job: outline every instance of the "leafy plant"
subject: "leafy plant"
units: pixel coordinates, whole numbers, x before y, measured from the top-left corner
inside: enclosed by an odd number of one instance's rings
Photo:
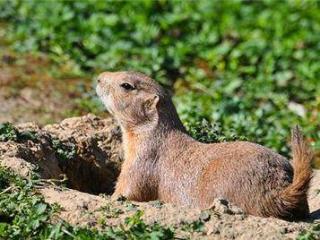
[[[18,138],[18,132],[16,128],[11,124],[7,122],[7,123],[0,124],[0,141],[10,141],[8,140],[16,141]]]
[[[103,218],[113,218],[117,217],[124,212],[122,210],[118,208],[114,208],[109,204],[108,204],[104,206],[99,209],[103,214]]]
[[[202,232],[204,229],[204,225],[203,221],[199,220],[195,220],[197,221],[194,221],[190,223],[184,223],[182,224],[182,228],[184,231],[191,232]]]
[[[33,195],[33,184],[31,180],[30,181],[22,179],[10,173],[1,167],[0,170],[1,187],[0,202],[0,236],[4,239],[19,239],[27,237],[30,238],[36,236],[38,232],[46,228],[49,220],[49,216],[54,213],[54,207],[52,207],[43,202],[42,198],[38,195]]]
[[[18,131],[18,129],[12,124],[8,122],[0,124],[0,141],[15,141],[19,142],[29,140],[35,141],[37,138],[35,132],[27,131]]]
[[[77,152],[77,148],[76,145],[70,142],[64,143],[61,140],[57,139],[51,139],[52,147],[55,151],[56,154],[59,159],[65,161],[74,159],[74,156],[75,158]]]
[[[246,140],[248,139],[244,136],[237,136],[237,133],[232,129],[225,130],[226,132],[223,131],[221,127],[216,123],[209,122],[209,121],[204,118],[200,121],[197,121],[193,123],[187,122],[185,124],[186,127],[189,132],[190,135],[202,142],[207,143],[217,142],[228,141],[242,140]]]
[[[130,233],[126,235],[127,239],[172,239],[174,236],[174,232],[169,228],[165,228],[161,226],[158,224],[153,224],[151,228],[143,222],[141,218],[143,214],[143,212],[139,210],[131,217],[126,219],[125,222],[126,226],[121,226],[121,230],[122,229],[126,230],[123,232],[127,232]]]
[[[309,230],[304,230],[302,233],[301,232],[297,238],[297,240],[316,240],[320,238],[320,224],[314,224]]]

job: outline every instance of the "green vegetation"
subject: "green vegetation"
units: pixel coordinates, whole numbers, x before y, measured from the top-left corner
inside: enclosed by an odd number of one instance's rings
[[[273,148],[283,154],[289,156],[288,140],[291,128],[296,124],[301,124],[314,148],[320,150],[320,113],[320,83],[320,54],[320,35],[315,33],[320,32],[320,7],[318,1],[217,1],[148,1],[112,2],[95,0],[85,1],[12,1],[0,0],[0,19],[10,23],[8,34],[14,49],[21,51],[41,51],[50,55],[53,59],[62,64],[72,61],[85,73],[106,70],[131,70],[142,71],[150,75],[175,92],[175,100],[182,120],[187,123],[192,134],[205,142],[222,140],[237,139],[241,136]],[[195,133],[204,118],[206,122],[202,132],[213,131],[200,136]],[[80,103],[93,111],[98,106],[85,100]]]
[[[34,132],[26,131],[19,132],[12,124],[7,122],[8,123],[4,123],[0,124],[0,141],[14,141],[18,142],[28,140],[36,140],[36,136]]]
[[[196,221],[189,223],[185,223],[181,224],[183,225],[182,229],[185,231],[192,232],[202,232],[204,229],[204,225],[203,221],[199,220],[196,220]]]
[[[307,231],[307,230],[302,232],[298,237],[297,239],[300,240],[316,240],[320,238],[320,224],[315,224],[311,229]]]
[[[55,151],[56,155],[60,160],[65,161],[74,159],[74,156],[75,158],[77,152],[77,148],[76,145],[70,142],[66,143],[64,143],[58,139],[52,139],[51,143],[52,145],[52,147]]]
[[[173,231],[169,228],[165,228],[157,224],[152,225],[148,225],[143,222],[141,218],[143,214],[141,211],[137,211],[133,216],[126,219],[125,224],[117,227],[105,227],[101,232],[94,229],[74,227],[59,219],[56,214],[59,210],[59,206],[54,205],[50,205],[44,202],[43,198],[36,192],[36,187],[40,180],[35,177],[30,180],[23,179],[12,174],[0,167],[0,239],[85,239],[83,240],[93,239],[172,239],[174,235]]]
[[[11,140],[16,141],[18,138],[18,132],[14,126],[12,124],[8,123],[4,123],[0,125],[0,141],[6,141]]]

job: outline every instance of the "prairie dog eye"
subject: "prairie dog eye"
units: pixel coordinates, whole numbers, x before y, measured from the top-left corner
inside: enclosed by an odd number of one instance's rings
[[[130,84],[128,83],[123,83],[119,85],[121,86],[119,87],[123,87],[122,88],[129,91],[130,90],[135,90],[136,88]]]

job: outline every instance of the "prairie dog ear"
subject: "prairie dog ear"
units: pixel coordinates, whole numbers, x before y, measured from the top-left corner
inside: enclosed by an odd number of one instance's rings
[[[152,115],[157,112],[157,105],[159,101],[159,99],[160,99],[158,95],[154,95],[152,96],[147,98],[147,99],[144,103],[144,108],[145,112],[148,116]]]

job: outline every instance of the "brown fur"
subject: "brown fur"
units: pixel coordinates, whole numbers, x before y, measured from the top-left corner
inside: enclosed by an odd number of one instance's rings
[[[208,144],[200,143],[188,136],[178,116],[170,97],[156,82],[143,74],[131,72],[119,72],[113,73],[107,72],[100,75],[97,92],[109,111],[113,114],[120,124],[123,134],[123,146],[125,153],[125,160],[116,187],[114,196],[122,195],[132,200],[141,201],[148,201],[157,199],[167,202],[204,208],[209,208],[214,199],[220,197],[225,198],[237,205],[250,214],[267,217],[272,216],[287,219],[297,219],[306,217],[309,213],[307,198],[307,193],[312,172],[310,165],[312,154],[299,129],[295,128],[292,135],[293,167],[287,159],[267,148],[250,142],[231,142]],[[127,90],[122,87],[122,83],[127,83],[134,88]]]

